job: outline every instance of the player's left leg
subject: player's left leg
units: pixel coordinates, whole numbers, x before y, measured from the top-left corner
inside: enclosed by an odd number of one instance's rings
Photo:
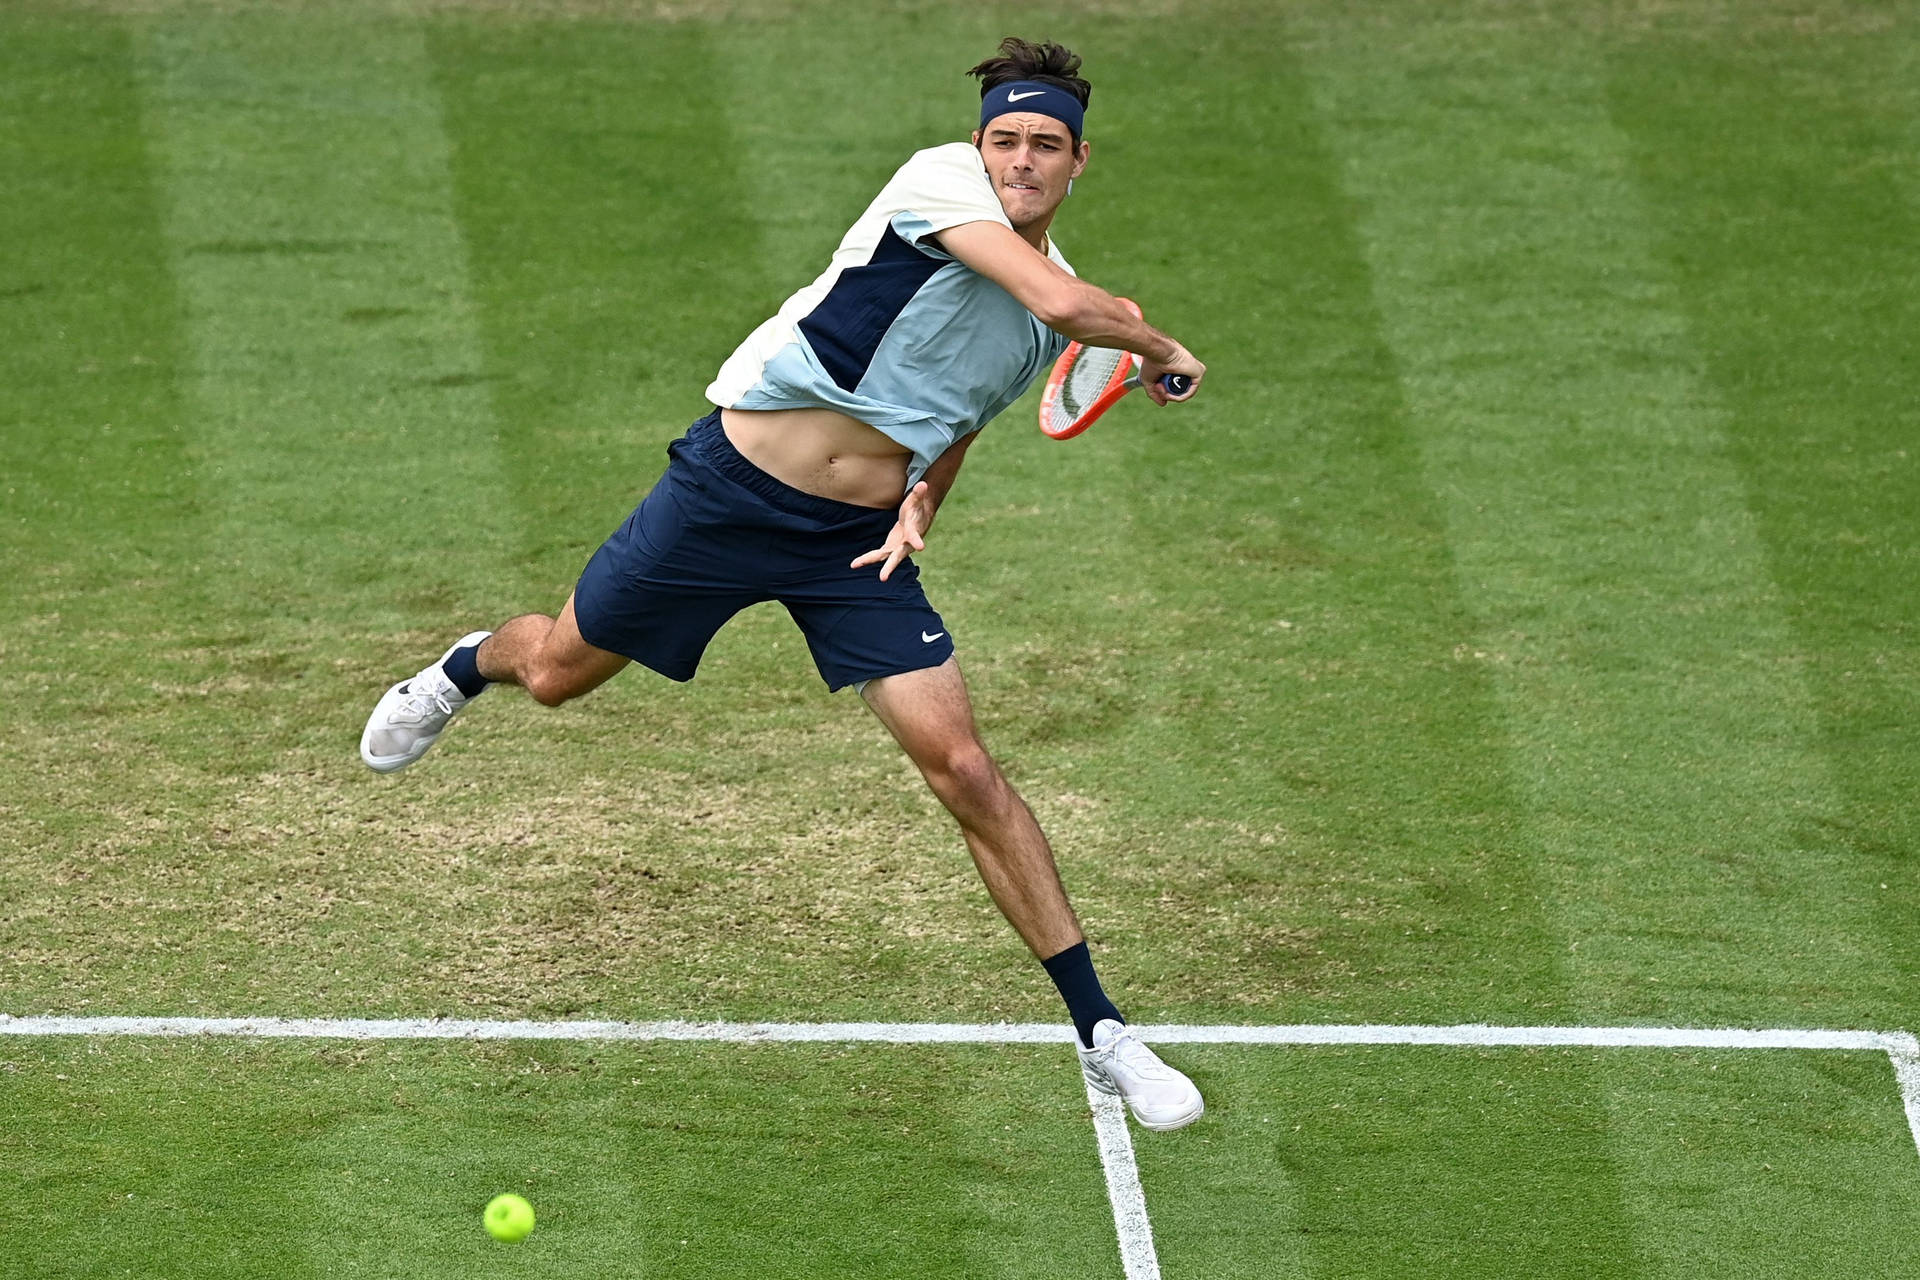
[[[539,703],[552,708],[595,689],[629,664],[629,658],[592,645],[582,637],[575,613],[575,597],[571,593],[557,618],[538,614],[522,615],[509,620],[474,650],[476,672],[486,681],[521,685]]]
[[[425,754],[456,715],[493,682],[519,684],[542,705],[556,706],[595,689],[634,660],[676,681],[690,680],[713,633],[738,610],[766,597],[752,579],[760,569],[757,545],[743,555],[741,530],[760,517],[752,496],[729,479],[719,412],[715,409],[669,447],[669,467],[641,503],[591,557],[558,616],[523,613],[491,632],[475,631],[457,641],[439,660],[386,691],[369,717],[361,742],[361,757],[374,770],[388,773],[408,766]]]
[[[596,688],[628,664],[629,658],[591,646],[580,636],[571,594],[557,619],[536,613],[513,617],[493,632],[476,631],[461,638],[437,661],[389,689],[377,703],[363,730],[360,755],[368,766],[380,772],[394,772],[419,760],[449,725],[450,721],[492,682],[522,684],[536,700],[551,707]]]
[[[1164,1064],[1129,1028],[1100,987],[1079,925],[1063,887],[1050,846],[1030,808],[1014,789],[982,744],[958,664],[950,658],[941,665],[865,681],[861,691],[867,703],[915,763],[938,798],[959,823],[975,864],[996,904],[1053,977],[1070,1009],[1081,1043],[1078,1049],[1086,1078],[1097,1089],[1124,1097],[1139,1122],[1152,1129],[1176,1129],[1199,1118],[1204,1107],[1199,1093],[1187,1077]]]

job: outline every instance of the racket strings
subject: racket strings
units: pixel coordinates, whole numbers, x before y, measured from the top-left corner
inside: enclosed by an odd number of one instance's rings
[[[1087,347],[1082,349],[1061,384],[1059,409],[1068,421],[1076,419],[1104,393],[1123,361],[1128,358],[1125,352],[1105,348]]]

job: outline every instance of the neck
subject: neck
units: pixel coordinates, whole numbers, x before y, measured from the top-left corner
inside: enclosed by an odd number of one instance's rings
[[[1026,227],[1017,229],[1017,234],[1044,255],[1048,248],[1047,234],[1053,217],[1049,215],[1045,220],[1033,223]]]

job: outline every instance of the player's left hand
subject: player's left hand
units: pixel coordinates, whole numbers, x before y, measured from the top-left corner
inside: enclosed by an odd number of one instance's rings
[[[910,552],[924,550],[924,532],[932,521],[933,507],[928,484],[922,480],[908,492],[901,505],[897,522],[883,546],[865,553],[853,560],[849,567],[856,568],[883,561],[878,577],[884,582]]]

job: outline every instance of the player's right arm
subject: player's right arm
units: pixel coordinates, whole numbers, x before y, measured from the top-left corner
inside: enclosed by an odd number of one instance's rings
[[[1084,344],[1131,351],[1142,356],[1141,383],[1156,403],[1166,404],[1170,398],[1158,382],[1164,373],[1185,374],[1194,384],[1183,399],[1192,397],[1207,370],[1182,344],[1138,318],[1112,294],[1069,273],[1002,223],[982,220],[949,227],[938,233],[939,247],[974,271],[996,282],[1054,332]]]

